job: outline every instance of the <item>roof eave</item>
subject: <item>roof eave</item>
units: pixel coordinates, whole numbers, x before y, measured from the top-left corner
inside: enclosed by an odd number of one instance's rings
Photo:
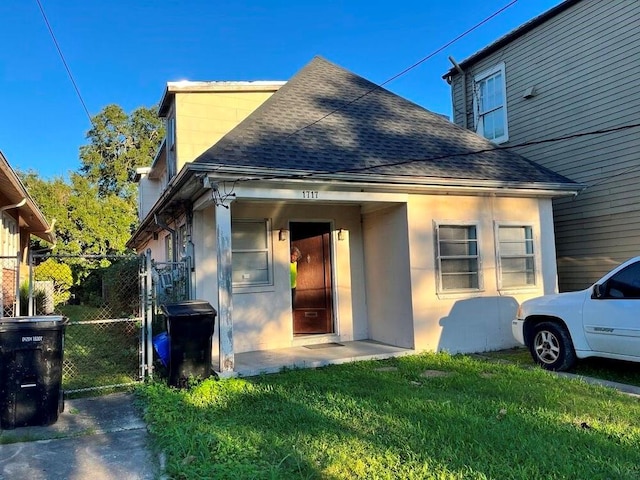
[[[576,4],[583,0],[566,0],[518,27],[492,43],[458,63],[462,70],[488,56],[522,36]],[[442,76],[443,79],[449,80],[460,73],[455,66]]]

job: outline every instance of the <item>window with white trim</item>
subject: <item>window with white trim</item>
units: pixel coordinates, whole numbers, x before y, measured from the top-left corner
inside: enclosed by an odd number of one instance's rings
[[[175,115],[172,111],[167,119],[166,128],[166,148],[166,162],[168,181],[170,181],[176,175],[177,171],[176,144],[176,122]]]
[[[532,226],[520,225],[497,225],[497,232],[496,232],[499,268],[498,269],[498,276],[499,288],[503,289],[529,287],[535,286],[536,282],[536,277],[533,230]]]
[[[480,290],[481,286],[480,262],[477,231],[476,225],[438,225],[436,229],[437,241],[437,259],[439,291],[446,292],[473,290]]]
[[[505,74],[505,64],[502,63],[475,76],[473,87],[474,92],[473,97],[474,113],[474,117],[477,133],[496,143],[502,143],[508,140],[508,131]]]
[[[2,214],[2,229],[0,233],[2,242],[0,253],[2,256],[15,257],[18,251],[19,235],[18,226],[16,220],[12,217],[6,214]]]
[[[271,238],[269,234],[270,230],[270,223],[268,219],[259,220],[232,220],[232,282],[234,287],[264,286],[273,284]]]

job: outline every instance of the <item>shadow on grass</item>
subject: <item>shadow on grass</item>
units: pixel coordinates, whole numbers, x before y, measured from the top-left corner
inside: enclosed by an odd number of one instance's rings
[[[141,391],[147,405],[147,420],[160,448],[168,454],[168,474],[173,478],[197,478],[203,476],[223,478],[505,478],[637,478],[640,473],[638,406],[634,405],[629,427],[619,431],[610,426],[625,421],[603,410],[601,405],[614,402],[616,393],[560,380],[542,371],[524,372],[515,367],[468,361],[441,364],[421,355],[382,362],[367,362],[308,371],[294,371],[248,379],[234,379],[218,382],[206,381],[186,392],[152,384]],[[441,369],[449,373],[441,377],[423,377],[424,369]],[[394,366],[397,370],[379,372],[380,366]]]

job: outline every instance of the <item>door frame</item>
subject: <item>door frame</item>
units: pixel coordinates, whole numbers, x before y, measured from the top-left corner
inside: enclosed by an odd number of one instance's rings
[[[329,225],[329,255],[331,286],[330,290],[331,300],[331,320],[333,327],[333,332],[318,334],[293,334],[293,308],[291,311],[291,335],[294,342],[308,343],[309,339],[334,339],[340,336],[340,325],[338,313],[337,296],[336,270],[335,266],[337,234],[334,219],[312,218],[305,218],[301,219],[295,218],[290,218],[287,223],[287,229],[291,233],[291,223],[323,223]],[[289,247],[292,242],[291,235],[289,235]]]

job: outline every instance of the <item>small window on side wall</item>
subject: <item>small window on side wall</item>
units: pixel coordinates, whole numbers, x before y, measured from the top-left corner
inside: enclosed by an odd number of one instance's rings
[[[264,286],[273,284],[271,240],[270,235],[270,222],[266,219],[260,220],[232,220],[232,282],[234,287]]]
[[[506,98],[505,65],[506,64],[502,63],[494,67],[479,74],[474,77],[473,92],[474,119],[477,133],[496,143],[502,143],[508,141],[507,103]]]
[[[534,248],[533,229],[531,226],[514,225],[498,225],[496,234],[499,265],[498,272],[499,289],[509,289],[531,287],[535,286],[536,282],[536,276]]]
[[[478,244],[477,227],[473,225],[438,225],[436,229],[437,233],[437,251],[438,285],[440,292],[451,292],[477,290],[481,289],[480,261]]]

